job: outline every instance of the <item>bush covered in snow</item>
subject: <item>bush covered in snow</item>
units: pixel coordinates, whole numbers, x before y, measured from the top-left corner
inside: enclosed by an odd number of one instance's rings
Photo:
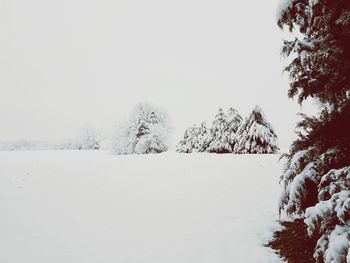
[[[111,147],[111,152],[115,154],[137,154],[160,153],[168,150],[168,140],[170,128],[167,112],[148,103],[139,103],[134,109],[131,114],[129,120],[124,123],[119,124],[114,134],[113,141]]]
[[[278,25],[282,28],[286,26],[291,32],[298,31],[298,37],[291,41],[285,41],[281,53],[286,56],[293,55],[293,60],[286,68],[291,80],[289,92],[289,97],[298,97],[299,103],[310,97],[316,99],[320,106],[320,113],[312,118],[302,114],[302,120],[298,125],[298,139],[292,144],[289,153],[285,155],[287,159],[285,169],[281,177],[281,182],[284,191],[281,198],[280,209],[292,217],[296,216],[303,217],[308,229],[309,235],[321,236],[315,246],[314,258],[319,262],[335,263],[350,262],[350,126],[349,122],[350,118],[350,36],[349,32],[350,20],[350,3],[346,0],[331,1],[327,0],[310,1],[294,0],[283,0],[277,15]]]

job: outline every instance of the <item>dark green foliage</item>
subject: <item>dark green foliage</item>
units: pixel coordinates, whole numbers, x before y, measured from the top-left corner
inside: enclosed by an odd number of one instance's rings
[[[315,1],[315,4],[308,0],[295,0],[291,6],[283,14],[277,24],[282,28],[285,26],[292,32],[299,31],[303,34],[303,39],[296,39],[292,41],[284,41],[282,52],[283,56],[297,55],[285,70],[288,72],[291,80],[289,92],[289,96],[293,97],[297,96],[300,103],[309,97],[315,98],[328,105],[337,108],[350,98],[345,93],[349,91],[350,75],[350,1],[344,0],[325,0]]]
[[[307,150],[305,164],[317,161],[317,170],[323,174],[330,170],[346,166],[350,163],[350,105],[349,101],[350,95],[350,1],[344,0],[321,0],[317,1],[301,0],[294,0],[290,6],[283,12],[277,24],[282,28],[287,27],[289,31],[301,33],[302,39],[296,38],[292,41],[284,41],[282,51],[283,56],[292,56],[293,60],[284,70],[289,73],[291,82],[288,94],[291,98],[297,97],[300,104],[307,98],[314,98],[320,102],[321,112],[319,116],[313,118],[302,114],[302,120],[297,124],[298,138],[292,145],[289,153],[285,156],[290,160],[298,151]]]
[[[327,248],[335,245],[340,239],[331,242],[331,234],[336,228],[343,229],[345,224],[340,218],[350,212],[346,206],[341,214],[336,206],[328,210],[309,208],[316,206],[321,207],[328,201],[341,204],[343,196],[349,191],[350,139],[350,0],[290,0],[289,5],[281,14],[277,24],[282,28],[287,28],[300,37],[290,41],[284,41],[281,54],[286,57],[291,57],[292,61],[284,70],[289,73],[290,80],[289,97],[298,99],[300,105],[305,99],[312,98],[319,102],[320,112],[318,116],[311,116],[301,115],[302,119],[297,126],[298,139],[292,143],[289,153],[285,155],[287,162],[285,170],[281,178],[281,182],[284,188],[280,207],[290,215],[295,214],[305,216],[305,221],[308,226],[309,233],[320,235],[316,248],[314,256],[317,262],[340,262],[338,258],[333,260],[324,257],[328,252]],[[344,242],[341,248],[346,252],[349,248],[348,243]],[[345,191],[340,195],[340,191]]]
[[[292,143],[289,153],[285,155],[287,162],[281,181],[284,190],[279,207],[289,215],[299,215],[304,216],[304,222],[307,226],[308,234],[317,238],[309,241],[314,249],[310,250],[317,262],[343,262],[349,250],[350,232],[346,222],[350,217],[350,207],[344,204],[350,201],[350,66],[350,0],[291,0],[283,7],[288,7],[279,14],[278,25],[282,28],[288,28],[290,32],[295,33],[298,37],[291,41],[284,41],[281,54],[286,57],[290,57],[292,61],[284,70],[289,73],[290,80],[289,97],[298,99],[300,104],[306,99],[311,98],[319,102],[320,112],[318,116],[311,116],[301,115],[302,119],[297,126],[298,139]],[[292,262],[295,258],[287,248],[300,243],[299,236],[288,236],[288,240],[282,240],[283,234],[278,243],[289,242],[291,246],[282,244],[282,248],[286,248],[284,255]],[[291,227],[298,226],[298,221],[293,221]]]

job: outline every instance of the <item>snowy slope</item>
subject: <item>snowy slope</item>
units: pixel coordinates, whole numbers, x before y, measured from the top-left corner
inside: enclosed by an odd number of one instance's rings
[[[127,263],[218,263],[281,262],[274,254],[262,245],[277,216],[278,179],[280,172],[277,155],[249,155],[181,154],[169,152],[157,155],[143,155],[113,156],[101,151],[44,151],[40,152],[0,152],[0,262],[13,263]]]

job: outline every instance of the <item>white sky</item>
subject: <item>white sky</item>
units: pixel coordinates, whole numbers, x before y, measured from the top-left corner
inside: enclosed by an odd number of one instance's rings
[[[279,54],[283,34],[276,25],[275,12],[278,0],[263,1],[259,0],[242,1],[226,0],[137,0],[1,0],[0,5],[0,140],[30,139],[39,140],[54,140],[73,136],[80,127],[88,125],[110,131],[117,120],[126,116],[138,101],[148,101],[165,108],[170,114],[174,128],[173,141],[177,142],[185,129],[194,123],[211,120],[219,108],[233,106],[245,117],[256,104],[260,104],[279,136],[282,147],[287,146],[292,138],[296,119],[295,115],[300,109],[296,102],[287,98],[288,80],[282,76],[282,67],[284,63]]]

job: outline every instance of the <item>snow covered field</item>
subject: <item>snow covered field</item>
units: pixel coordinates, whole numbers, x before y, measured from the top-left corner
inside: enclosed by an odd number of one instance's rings
[[[181,154],[170,152],[157,155],[142,155],[114,156],[102,151],[39,151],[35,152],[0,152],[0,262],[9,263],[155,263],[221,263],[280,262],[276,255],[261,245],[270,234],[274,221],[277,217],[277,200],[279,192],[278,179],[281,171],[277,155],[251,155]]]

